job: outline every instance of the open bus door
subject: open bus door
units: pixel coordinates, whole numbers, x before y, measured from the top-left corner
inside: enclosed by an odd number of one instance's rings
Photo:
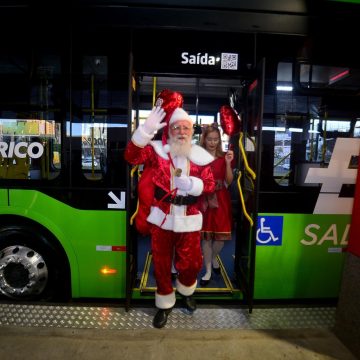
[[[258,77],[251,83],[246,90],[241,79],[187,78],[183,77],[153,76],[141,75],[136,82],[136,89],[132,89],[133,112],[129,137],[146,115],[154,100],[157,91],[172,85],[187,97],[187,108],[192,113],[199,114],[199,126],[216,121],[217,113],[230,94],[234,94],[234,99],[229,99],[233,107],[241,106],[243,110],[245,127],[240,141],[246,143],[245,150],[249,167],[257,173],[259,168],[259,155],[254,152],[259,150],[260,121],[262,117],[263,74],[261,65]],[[250,239],[251,230],[248,226],[248,221],[244,216],[240,202],[238,202],[239,215],[234,219],[237,224],[235,235],[224,247],[218,256],[221,272],[213,273],[209,285],[201,285],[200,280],[204,273],[204,267],[200,272],[198,278],[198,285],[195,291],[196,296],[202,298],[227,300],[238,299],[242,292],[246,301],[251,303],[253,288],[253,277],[255,252],[251,242],[245,244],[244,239]],[[138,185],[143,169],[130,166],[128,217],[129,231],[127,252],[128,260],[127,305],[129,306],[132,299],[148,299],[153,298],[156,288],[156,283],[153,274],[153,268],[149,236],[138,229],[135,217],[137,213]],[[255,224],[257,211],[255,202],[257,192],[256,175],[250,188],[251,194],[245,193],[246,187],[242,186],[246,200],[246,207]],[[241,171],[244,175],[240,180],[243,184],[248,177],[249,172],[244,166],[243,157],[239,152]],[[210,93],[209,86],[203,86],[197,94],[198,83],[212,85]],[[237,142],[240,138],[235,135],[228,140]],[[195,133],[194,139],[198,142],[200,137],[199,133]],[[208,119],[204,114],[204,110],[208,110]],[[248,260],[251,255],[250,264],[245,264]],[[234,278],[234,267],[236,277],[238,281]]]
[[[237,179],[238,188],[240,196],[239,211],[239,215],[237,221],[235,254],[235,273],[239,286],[243,293],[245,302],[248,306],[250,314],[252,311],[253,303],[255,272],[255,260],[257,225],[258,201],[259,177],[261,165],[261,138],[264,92],[265,66],[265,58],[257,64],[256,78],[248,86],[246,95],[242,131],[239,137],[239,167]]]

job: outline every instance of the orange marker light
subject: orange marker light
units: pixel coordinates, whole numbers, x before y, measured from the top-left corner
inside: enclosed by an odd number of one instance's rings
[[[104,266],[104,267],[100,269],[100,271],[103,275],[107,275],[116,274],[117,272],[117,270],[116,269],[112,269],[106,266]]]

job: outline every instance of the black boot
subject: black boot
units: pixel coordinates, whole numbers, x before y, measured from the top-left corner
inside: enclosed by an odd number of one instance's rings
[[[191,313],[193,313],[197,308],[195,299],[191,296],[187,296],[181,295],[182,297],[183,302],[185,309]]]
[[[153,326],[156,328],[161,328],[165,326],[166,325],[168,316],[172,310],[172,308],[168,309],[159,309],[155,315],[153,321]]]
[[[178,273],[177,272],[175,273],[172,272],[171,275],[172,281],[175,281],[177,279]]]
[[[210,280],[211,279],[207,280],[201,279],[200,282],[200,286],[207,286],[209,284]]]

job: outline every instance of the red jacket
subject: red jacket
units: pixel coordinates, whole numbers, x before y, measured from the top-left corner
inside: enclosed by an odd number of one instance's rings
[[[125,153],[125,159],[132,164],[144,164],[146,168],[152,168],[152,184],[148,184],[149,187],[153,186],[161,188],[164,192],[169,193],[174,189],[174,172],[166,150],[160,141],[153,141],[144,147],[137,146],[133,141],[128,143]],[[189,205],[175,205],[164,201],[160,201],[154,197],[147,221],[160,227],[166,230],[171,230],[175,232],[188,232],[201,230],[202,224],[202,215],[199,209],[199,201]],[[173,161],[176,167],[182,168],[183,173],[191,177],[192,181],[192,187],[187,193],[177,191],[177,195],[188,196],[186,195],[196,196],[199,200],[201,194],[209,194],[215,190],[215,182],[209,164],[214,159],[206,150],[201,147],[193,144],[188,158],[182,157],[174,157]]]

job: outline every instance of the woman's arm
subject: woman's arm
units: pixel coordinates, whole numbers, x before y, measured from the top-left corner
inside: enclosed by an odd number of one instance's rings
[[[225,181],[228,186],[232,183],[234,177],[233,174],[233,170],[231,166],[232,161],[234,158],[234,154],[232,150],[229,150],[225,155]]]

